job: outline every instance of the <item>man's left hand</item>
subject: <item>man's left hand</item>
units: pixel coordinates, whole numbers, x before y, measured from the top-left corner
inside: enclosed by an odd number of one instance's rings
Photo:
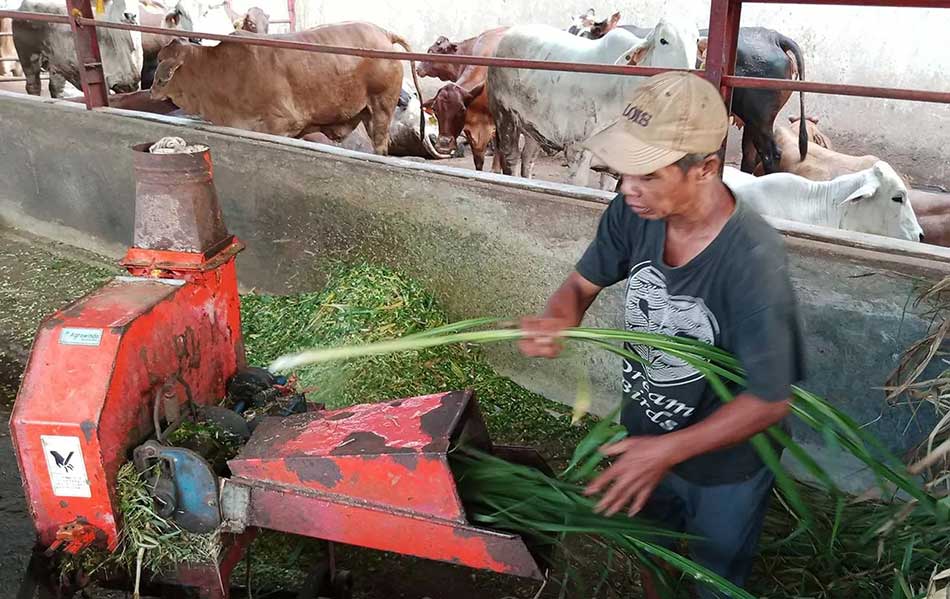
[[[628,513],[631,517],[642,510],[654,490],[675,463],[672,457],[673,453],[669,437],[665,436],[631,437],[605,447],[600,450],[607,456],[616,456],[615,462],[586,488],[587,495],[605,492],[595,509],[610,517],[628,506]]]

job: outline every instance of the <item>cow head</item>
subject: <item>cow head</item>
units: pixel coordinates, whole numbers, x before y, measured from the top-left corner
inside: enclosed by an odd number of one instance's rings
[[[839,227],[848,230],[878,234],[911,241],[922,241],[923,231],[909,200],[907,188],[902,179],[887,162],[879,161],[871,168],[859,173],[858,184],[839,205]]]
[[[806,116],[805,125],[808,138],[810,143],[814,143],[827,149],[833,149],[828,138],[818,126],[819,119],[816,117]],[[792,129],[797,137],[801,125],[799,116],[789,116],[789,121]]]
[[[457,79],[464,66],[424,61],[418,64],[416,68],[417,74],[421,77],[436,77],[444,81],[453,81]],[[450,41],[446,36],[441,36],[428,48],[427,53],[431,54],[448,55],[455,55],[459,53],[458,43]]]
[[[621,17],[620,12],[616,12],[607,20],[593,22],[587,30],[575,35],[593,40],[601,39],[612,30],[616,28],[620,21]]]
[[[618,62],[622,61],[632,65],[674,68],[691,68],[696,63],[699,46],[699,34],[695,23],[679,20],[674,20],[664,17],[657,24],[647,37],[625,53]]]
[[[155,100],[163,100],[170,99],[168,92],[168,87],[176,71],[180,68],[187,58],[189,51],[198,48],[182,41],[178,38],[174,38],[162,48],[158,55],[158,64],[151,89],[151,97]]]
[[[595,9],[591,8],[583,14],[570,17],[571,21],[571,25],[567,31],[573,35],[583,37],[589,37],[589,34],[595,23]]]
[[[454,83],[449,83],[441,88],[434,97],[424,103],[423,108],[426,112],[435,113],[439,126],[439,134],[435,146],[436,150],[442,154],[448,154],[454,152],[457,146],[457,139],[463,132],[467,107],[484,91],[484,82],[468,91]]]
[[[138,90],[140,81],[143,58],[142,41],[141,33],[114,29],[98,29],[99,44],[107,86],[116,93],[125,93]],[[109,21],[134,25],[138,24],[139,6],[137,0],[107,0],[104,4],[104,15],[96,17]]]
[[[234,25],[227,13],[222,2],[209,2],[205,0],[178,0],[177,5],[165,16],[165,24],[167,28],[189,31],[227,35],[234,31]],[[216,45],[218,41],[193,38],[191,41],[205,45]]]
[[[267,34],[269,29],[269,15],[260,8],[256,7],[252,7],[247,12],[238,22],[234,28],[256,34]]]

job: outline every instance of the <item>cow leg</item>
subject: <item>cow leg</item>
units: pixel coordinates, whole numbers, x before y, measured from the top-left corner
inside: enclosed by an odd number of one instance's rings
[[[463,133],[472,151],[473,162],[476,171],[482,171],[484,166],[485,150],[486,143],[479,139],[469,130],[465,129]]]
[[[742,151],[741,172],[753,173],[755,169],[758,158],[758,153],[754,141],[753,129],[747,125],[743,128],[742,145]]]
[[[569,177],[572,184],[580,186],[587,186],[589,181],[589,176],[591,163],[593,156],[589,150],[579,148],[573,144],[569,144],[565,149],[565,154],[568,160],[569,168]]]
[[[51,70],[50,73],[49,82],[48,86],[51,97],[56,98],[62,98],[64,94],[66,82],[65,78],[60,74]]]
[[[398,100],[398,93],[396,97],[377,95],[370,98],[368,102],[368,116],[363,122],[374,148],[374,152],[378,155],[387,155],[389,143],[389,130]]]
[[[537,158],[541,151],[541,147],[535,139],[530,135],[525,133],[525,144],[521,156],[521,176],[529,179],[533,178],[534,169]]]
[[[29,95],[39,96],[42,95],[42,89],[40,76],[42,71],[41,56],[38,54],[33,54],[26,58],[21,58],[21,63],[26,81],[25,84],[26,90]]]
[[[514,162],[517,157],[519,150],[519,142],[520,132],[513,116],[507,110],[500,110],[495,114],[496,122],[496,140],[497,142],[496,153],[502,172],[507,175],[514,175],[515,166]]]

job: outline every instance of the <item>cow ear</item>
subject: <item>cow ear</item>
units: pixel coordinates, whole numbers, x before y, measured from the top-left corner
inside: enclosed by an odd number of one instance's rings
[[[424,101],[421,105],[423,110],[431,113],[434,103],[435,97],[429,99]]]
[[[621,12],[615,12],[611,17],[608,24],[608,30],[614,28],[618,25],[621,18]]]
[[[806,119],[816,125],[819,123],[819,118],[817,117],[811,116],[807,116]]]
[[[870,198],[876,193],[879,187],[879,181],[868,181],[852,192],[843,200],[839,204],[840,207],[849,202],[857,201]]]
[[[481,95],[485,87],[485,82],[482,83],[473,88],[466,93],[463,99],[465,106],[467,107],[477,98]]]
[[[180,25],[181,13],[177,9],[168,13],[167,13],[164,19],[166,28],[176,28]]]
[[[164,99],[156,97],[156,92],[160,92],[171,80],[177,70],[183,63],[182,59],[178,57],[171,57],[160,62],[155,72],[152,90],[152,97],[155,99]]]
[[[624,62],[628,65],[637,65],[642,62],[651,46],[652,42],[646,41],[636,46],[623,55],[618,62]]]

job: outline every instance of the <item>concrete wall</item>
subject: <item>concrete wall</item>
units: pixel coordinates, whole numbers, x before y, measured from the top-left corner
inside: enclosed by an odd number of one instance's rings
[[[744,7],[742,25],[771,27],[797,40],[804,51],[807,80],[817,81],[947,91],[946,73],[950,72],[950,57],[944,36],[950,29],[950,10],[938,9],[806,6],[751,4]],[[542,23],[567,28],[571,17],[593,6],[604,19],[617,9],[623,14],[622,23],[653,24],[665,12],[686,16],[702,28],[709,24],[709,0],[616,0],[609,2],[586,0],[533,0],[529,1],[487,0],[472,2],[431,3],[424,0],[366,0],[359,2],[297,0],[298,25],[306,27],[346,20],[369,20],[405,36],[416,50],[424,51],[440,34],[455,40],[470,37],[490,28],[504,25]],[[950,106],[909,102],[806,94],[806,112],[821,118],[822,124],[842,152],[879,155],[918,183],[950,185]],[[787,105],[785,115],[797,111],[797,96]],[[426,80],[428,90],[438,89],[436,80]],[[279,5],[283,0],[268,0]]]
[[[242,285],[278,293],[320,289],[331,260],[368,260],[395,266],[428,284],[455,318],[492,315],[510,317],[536,312],[569,271],[591,237],[608,195],[593,191],[360,154],[298,141],[199,125],[165,117],[146,116],[109,109],[90,113],[75,105],[0,92],[0,213],[7,224],[115,255],[131,240],[134,192],[130,145],[174,134],[212,147],[216,184],[227,224],[249,247],[237,259]],[[950,250],[783,223],[806,333],[809,377],[806,386],[832,400],[901,450],[915,443],[931,419],[927,414],[911,425],[908,412],[884,408],[880,386],[904,348],[922,336],[928,324],[912,310],[913,278],[935,279],[950,271]],[[494,355],[496,366],[522,384],[566,403],[574,398],[577,368],[563,362],[528,361],[500,349]],[[603,355],[577,352],[568,359],[588,367],[596,386],[597,410],[605,413],[618,399],[619,363]],[[593,305],[588,322],[594,325],[622,327],[621,292],[613,287]],[[820,443],[814,434],[798,426],[795,435],[809,443]],[[820,457],[831,461],[837,457],[827,452]]]

